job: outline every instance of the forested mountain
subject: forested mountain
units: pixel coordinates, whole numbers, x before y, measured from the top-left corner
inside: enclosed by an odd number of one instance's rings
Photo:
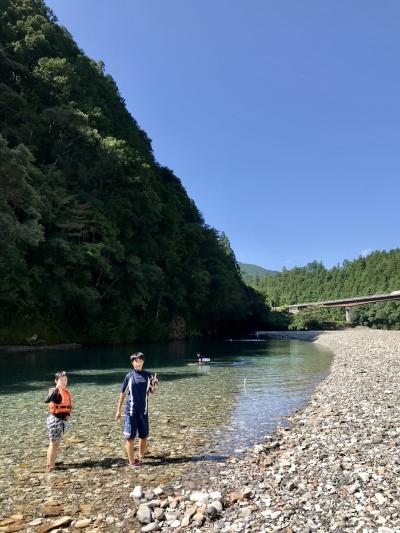
[[[205,223],[195,204],[187,195],[180,181],[172,172],[155,161],[149,139],[129,113],[115,83],[102,64],[85,56],[66,29],[60,26],[42,0],[0,0],[0,279],[0,342],[22,342],[25,336],[36,335],[47,340],[76,340],[104,342],[117,342],[141,339],[173,338],[197,334],[216,334],[265,320],[266,310],[262,298],[242,282],[239,269],[227,239]]]
[[[262,279],[267,275],[273,275],[277,273],[277,271],[269,270],[257,265],[238,262],[239,267],[243,278],[246,282],[250,284],[256,280],[256,278]]]
[[[267,276],[254,285],[266,296],[268,302],[273,306],[280,306],[303,302],[310,302],[343,297],[361,296],[400,290],[400,249],[395,249],[388,252],[377,251],[365,257],[360,257],[353,261],[344,261],[342,265],[327,269],[320,262],[313,262],[303,267],[283,271],[273,276]],[[395,302],[362,306],[354,310],[354,319],[356,323],[379,327],[400,328],[400,304]],[[345,314],[343,310],[336,310],[331,313],[336,317],[340,317]]]

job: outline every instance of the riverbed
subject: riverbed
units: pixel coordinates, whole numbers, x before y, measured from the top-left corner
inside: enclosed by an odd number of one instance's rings
[[[43,501],[62,496],[65,501],[62,512],[80,516],[82,512],[80,506],[83,500],[87,515],[110,509],[122,519],[127,509],[126,493],[133,483],[174,485],[199,486],[224,469],[229,457],[242,455],[256,443],[264,440],[293,410],[303,406],[316,386],[328,373],[331,357],[329,352],[298,341],[276,340],[253,342],[243,340],[227,342],[173,343],[158,345],[85,349],[81,350],[2,355],[0,390],[0,445],[2,449],[0,464],[2,514],[21,513],[28,522],[43,517]],[[115,407],[121,381],[129,368],[129,352],[140,349],[145,352],[147,370],[157,372],[160,382],[159,392],[150,399],[151,434],[147,462],[139,472],[134,474],[127,470],[123,449],[122,426],[114,418]],[[67,370],[70,378],[69,386],[74,398],[74,412],[70,428],[65,433],[58,457],[58,469],[49,475],[44,473],[47,440],[45,429],[46,407],[43,400],[50,385],[52,373],[60,369]],[[200,367],[194,363],[197,350],[211,357],[211,364]]]

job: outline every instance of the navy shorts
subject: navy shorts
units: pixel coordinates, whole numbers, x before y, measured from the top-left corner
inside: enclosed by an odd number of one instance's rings
[[[138,435],[142,439],[147,438],[149,431],[149,426],[148,415],[142,414],[136,414],[130,415],[126,414],[124,424],[124,436],[128,439],[134,439]]]

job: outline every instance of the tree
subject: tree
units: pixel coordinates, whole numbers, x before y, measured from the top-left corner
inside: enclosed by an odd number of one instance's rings
[[[0,261],[2,281],[0,320],[0,342],[21,341],[34,333],[53,340],[77,340],[94,342],[114,342],[221,333],[248,328],[265,320],[268,313],[262,297],[242,282],[234,254],[226,237],[207,225],[179,179],[173,172],[155,162],[149,138],[129,113],[114,81],[101,62],[96,62],[85,56],[66,29],[57,25],[55,18],[42,0],[3,0],[0,12],[0,159],[0,192],[2,255]]]

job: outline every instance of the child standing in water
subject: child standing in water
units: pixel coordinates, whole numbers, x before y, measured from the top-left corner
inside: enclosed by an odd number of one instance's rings
[[[149,393],[154,393],[158,385],[157,377],[144,370],[144,354],[140,352],[136,352],[130,357],[133,370],[126,375],[121,387],[117,405],[116,416],[118,421],[122,415],[122,407],[126,392],[128,392],[128,397],[126,405],[126,412],[124,426],[124,435],[126,439],[125,449],[127,453],[129,465],[133,468],[137,468],[141,466],[141,461],[143,461],[147,445],[147,440],[149,432],[148,405],[148,399]],[[139,436],[139,457],[135,459],[134,452],[134,439]]]
[[[52,471],[55,467],[55,463],[57,451],[63,433],[65,428],[65,422],[71,414],[72,408],[72,398],[71,394],[67,388],[68,378],[65,371],[60,371],[55,374],[55,386],[50,389],[47,397],[44,403],[49,403],[49,414],[47,420],[47,427],[50,440],[47,455],[47,470]]]

